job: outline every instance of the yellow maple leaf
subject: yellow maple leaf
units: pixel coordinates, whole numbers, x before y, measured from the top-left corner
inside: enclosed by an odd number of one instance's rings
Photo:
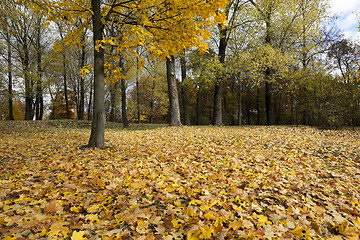
[[[304,239],[310,239],[310,230],[304,227],[296,226],[296,228],[291,232],[294,234]]]
[[[268,221],[266,217],[262,215],[258,215],[254,213],[253,213],[252,217],[262,223],[264,223]]]
[[[229,228],[233,228],[231,229],[236,230],[243,226],[243,222],[241,221],[235,221],[237,220],[230,222],[229,227]]]
[[[84,237],[85,231],[75,231],[72,233],[71,240],[86,240],[89,239]]]
[[[204,217],[204,218],[208,220],[212,220],[216,218],[215,217],[212,212],[209,212],[205,214]]]
[[[360,230],[360,217],[358,217],[358,218],[352,221],[356,227]]]
[[[204,226],[200,227],[201,234],[199,236],[200,239],[211,239],[212,237],[213,232],[214,234],[214,229],[212,227],[208,226]]]
[[[184,223],[185,222],[181,219],[175,219],[171,221],[173,225],[174,228],[180,228]]]
[[[7,236],[4,238],[1,239],[3,240],[12,240],[17,239],[17,238],[15,234],[11,234],[13,235]]]
[[[70,208],[71,213],[72,212],[78,213],[81,211],[75,206],[74,206]]]

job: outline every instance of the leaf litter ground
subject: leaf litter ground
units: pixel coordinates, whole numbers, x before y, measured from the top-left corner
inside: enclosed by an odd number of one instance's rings
[[[188,127],[174,128],[168,127],[151,130],[129,131],[110,130],[106,132],[106,150],[80,148],[88,142],[89,129],[68,129],[52,127],[34,127],[12,130],[2,126],[0,137],[0,236],[4,239],[304,239],[359,239],[360,229],[360,131],[328,131],[305,127]]]

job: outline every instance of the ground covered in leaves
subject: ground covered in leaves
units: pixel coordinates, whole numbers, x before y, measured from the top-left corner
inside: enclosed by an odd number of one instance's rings
[[[106,131],[106,150],[81,149],[87,142],[90,132],[88,128],[66,128],[55,125],[33,125],[16,127],[16,124],[0,123],[0,236],[4,239],[205,239],[360,239],[360,132],[347,130],[332,131],[303,127],[188,127],[177,128],[165,127],[150,130],[124,131],[114,128]]]

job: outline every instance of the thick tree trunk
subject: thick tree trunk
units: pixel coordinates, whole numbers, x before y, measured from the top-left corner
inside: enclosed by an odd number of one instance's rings
[[[126,79],[122,78],[121,81],[121,87],[120,85],[121,91],[122,115],[123,126],[124,128],[128,128],[129,126],[129,124],[127,116],[127,112],[126,97]],[[123,73],[124,75],[124,65],[122,57],[120,57],[120,61],[119,63]]]
[[[94,52],[94,100],[93,117],[91,133],[88,146],[95,148],[104,148],[105,120],[106,122],[105,113],[105,95],[104,80],[105,76],[104,71],[104,50],[100,47],[97,51],[95,47],[97,42],[97,41],[101,41],[103,37],[103,24],[101,21],[101,11],[100,0],[92,0],[91,3],[93,14],[93,30]]]
[[[223,76],[219,76],[215,85],[214,97],[213,114],[213,124],[216,126],[220,126],[223,124],[222,117],[222,106],[223,86]],[[225,28],[221,28],[220,26],[220,35],[219,52],[218,54],[220,63],[224,64],[225,60],[227,43],[226,35],[227,37],[227,29]]]
[[[168,57],[166,63],[167,77],[168,87],[168,91],[170,106],[170,125],[173,126],[179,126],[183,125],[181,123],[179,102],[177,86],[175,74],[175,58],[176,57],[172,56],[169,59]]]
[[[8,100],[9,113],[8,118],[10,120],[14,120],[13,109],[13,98],[12,79],[12,54],[10,40],[10,35],[8,35],[7,43],[8,45],[8,57],[7,61],[8,65],[8,95],[9,93]]]
[[[183,112],[183,116],[184,124],[188,126],[190,126],[190,120],[189,105],[189,101],[187,85],[185,81],[185,80],[187,76],[187,71],[185,55],[185,50],[183,55],[180,60],[181,70],[181,75],[182,83],[181,87],[182,93],[182,100]]]

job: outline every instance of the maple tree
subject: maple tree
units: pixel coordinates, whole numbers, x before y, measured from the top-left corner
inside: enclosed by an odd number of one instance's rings
[[[92,133],[89,142],[89,146],[94,147],[104,147],[104,130],[105,118],[104,95],[104,45],[108,44],[117,46],[117,50],[120,54],[124,49],[135,51],[137,46],[146,45],[150,46],[149,51],[156,55],[168,60],[168,66],[172,65],[174,61],[169,61],[170,58],[181,50],[196,47],[203,49],[207,47],[203,40],[205,40],[210,36],[206,27],[214,23],[223,22],[222,14],[217,11],[225,6],[226,1],[173,1],[169,2],[165,1],[144,1],[137,3],[136,1],[120,2],[115,1],[108,4],[104,4],[100,1],[75,1],[67,0],[54,2],[43,0],[32,0],[36,7],[49,12],[51,21],[57,18],[65,18],[68,22],[73,23],[75,18],[80,17],[88,20],[92,19],[92,23],[94,48],[94,113]],[[110,23],[116,24],[114,25],[125,32],[121,35],[109,38],[103,37],[103,32]],[[175,83],[175,76],[173,81],[169,81],[169,92],[174,92],[174,94],[170,94],[170,102],[176,103],[176,85],[170,83]],[[202,21],[196,21],[196,17],[202,18]],[[176,110],[173,115],[180,111]],[[179,122],[174,123],[177,126]],[[179,113],[177,117],[179,120]]]

